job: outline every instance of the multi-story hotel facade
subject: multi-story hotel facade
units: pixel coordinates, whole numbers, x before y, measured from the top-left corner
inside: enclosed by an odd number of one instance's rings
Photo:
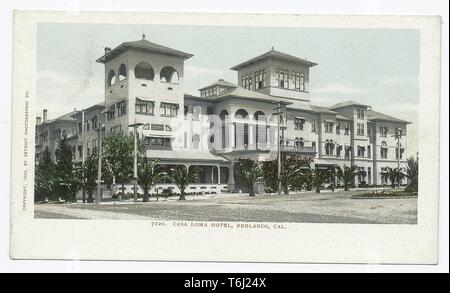
[[[239,190],[234,177],[234,164],[238,158],[249,158],[259,161],[276,159],[278,147],[282,153],[297,154],[313,158],[313,168],[331,168],[335,166],[357,166],[360,171],[356,179],[356,184],[384,185],[389,183],[386,174],[386,167],[397,167],[399,160],[402,168],[407,163],[405,158],[407,127],[409,122],[377,112],[368,105],[352,101],[343,102],[329,107],[319,107],[310,102],[310,73],[317,64],[308,60],[272,50],[232,67],[237,73],[237,84],[221,79],[200,89],[198,97],[184,93],[184,62],[194,55],[150,42],[143,36],[142,40],[123,43],[114,49],[106,48],[104,54],[97,61],[105,66],[105,96],[103,101],[83,110],[77,110],[52,120],[47,119],[48,114],[45,109],[42,118],[37,116],[36,129],[36,162],[40,160],[43,149],[47,146],[53,158],[57,140],[63,135],[67,136],[75,161],[79,161],[87,155],[98,150],[99,139],[117,131],[133,131],[131,125],[139,123],[138,133],[146,146],[146,156],[168,167],[176,165],[201,166],[198,183],[191,186],[192,191],[218,192]]]

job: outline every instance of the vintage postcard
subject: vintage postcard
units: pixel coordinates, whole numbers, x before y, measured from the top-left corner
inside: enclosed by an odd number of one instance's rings
[[[75,12],[16,11],[14,16],[12,140],[11,241],[10,254],[13,259],[152,260],[185,261],[294,262],[431,264],[437,263],[439,175],[440,18],[428,16],[346,16]]]

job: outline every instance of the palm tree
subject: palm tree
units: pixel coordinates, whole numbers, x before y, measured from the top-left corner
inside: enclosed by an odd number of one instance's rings
[[[138,184],[144,192],[143,198],[143,202],[149,202],[149,190],[156,184],[162,181],[167,175],[167,173],[163,171],[158,164],[157,166],[158,160],[152,161],[145,156],[138,165]]]
[[[348,167],[344,165],[344,167],[342,168],[338,166],[337,168],[336,166],[337,172],[336,170],[336,175],[339,181],[343,183],[345,191],[349,191],[349,186],[356,175],[358,175],[358,167],[354,166]]]
[[[330,177],[330,170],[326,169],[316,169],[316,170],[312,172],[312,181],[314,188],[315,186],[315,191],[316,193],[320,193],[320,190],[322,185],[325,181],[326,179]]]
[[[236,169],[238,177],[244,182],[247,187],[249,191],[249,196],[255,196],[254,188],[254,184],[260,179],[262,178],[262,173],[261,169],[259,165],[253,161],[248,159],[242,160],[241,158],[236,164]]]
[[[317,169],[313,171],[313,170],[309,169],[302,172],[302,182],[303,180],[305,186],[305,190],[310,190],[314,187],[315,187],[315,192],[319,194],[323,183],[325,182],[325,180],[331,176],[331,173],[329,169]]]
[[[407,161],[407,167],[406,165],[405,175],[408,179],[408,185],[407,189],[411,191],[417,191],[418,189],[418,171],[419,166],[418,164],[418,160],[416,160],[412,157],[409,157]]]
[[[397,182],[405,176],[401,168],[394,168],[388,167],[386,168],[387,172],[387,175],[391,183],[391,188],[395,188],[395,183]]]
[[[179,165],[181,166],[177,166],[171,171],[173,171],[172,178],[175,184],[176,184],[180,191],[180,195],[179,200],[185,200],[185,190],[188,185],[196,181],[198,177],[198,172],[197,168],[193,168],[190,170],[184,166]]]

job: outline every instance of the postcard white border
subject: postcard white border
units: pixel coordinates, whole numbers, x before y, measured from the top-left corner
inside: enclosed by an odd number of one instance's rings
[[[116,260],[219,261],[263,262],[361,263],[432,264],[437,263],[439,166],[440,25],[440,17],[386,16],[340,16],[233,14],[131,13],[93,12],[44,12],[16,11],[14,16],[13,87],[11,197],[11,235],[10,256],[16,259],[61,259]],[[157,24],[314,27],[369,28],[404,28],[419,29],[421,37],[419,136],[420,161],[419,206],[418,225],[312,224],[289,224],[288,232],[272,230],[205,230],[176,228],[160,230],[150,229],[147,221],[53,220],[34,219],[32,204],[34,145],[28,148],[28,181],[23,181],[24,163],[24,99],[26,91],[30,94],[28,140],[34,143],[34,106],[32,100],[36,93],[36,28],[38,22]],[[23,187],[26,183],[29,191],[26,196],[27,211],[23,211]]]

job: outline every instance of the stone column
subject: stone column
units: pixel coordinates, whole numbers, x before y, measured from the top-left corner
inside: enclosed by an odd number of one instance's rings
[[[228,125],[228,141],[227,148],[233,148],[235,145],[235,124],[234,122],[230,122]]]
[[[248,126],[248,148],[251,149],[256,148],[253,145],[255,142],[256,141],[254,137],[255,129],[254,125],[249,123]]]
[[[218,185],[222,184],[221,183],[221,176],[220,165],[217,165],[218,175]]]
[[[228,187],[231,192],[234,192],[235,188],[234,168],[234,159],[230,161],[229,174]]]

